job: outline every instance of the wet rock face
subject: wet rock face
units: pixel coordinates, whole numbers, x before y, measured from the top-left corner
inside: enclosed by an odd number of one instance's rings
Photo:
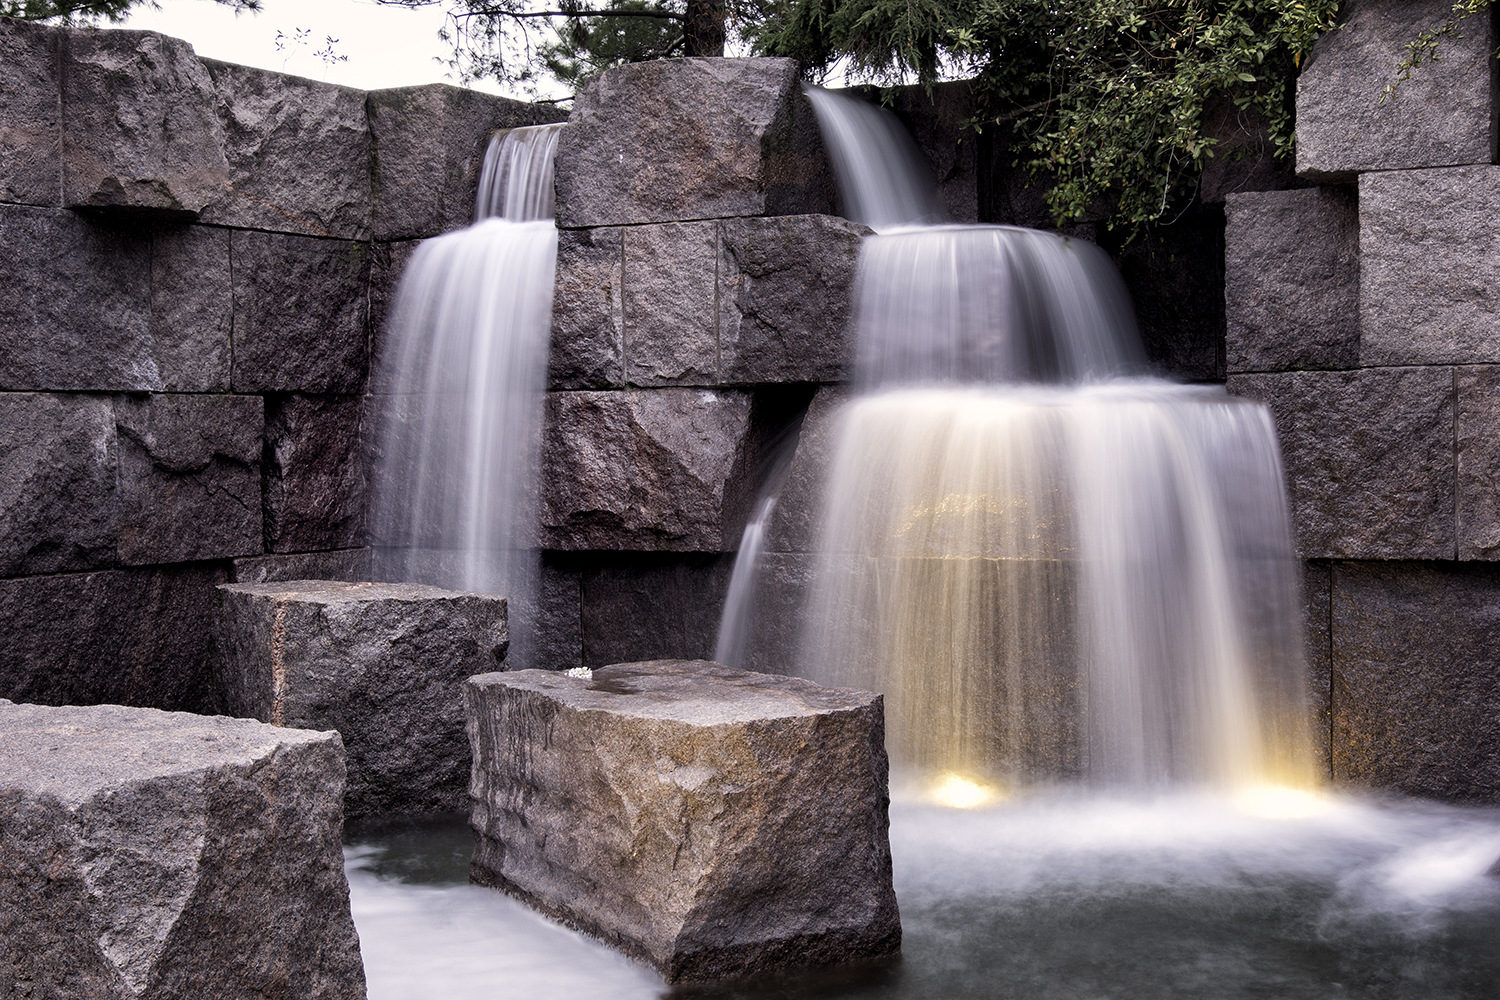
[[[509,648],[506,599],[412,584],[381,584],[304,581],[219,586],[216,680],[226,713],[286,726],[338,730],[348,751],[348,811],[351,816],[463,811],[469,771],[469,750],[465,736],[461,684],[470,675],[498,669]]]
[[[474,880],[501,888],[657,967],[670,982],[700,981],[895,954],[901,935],[887,834],[887,765],[881,696],[744,671],[704,661],[665,660],[604,667],[587,679],[533,670],[475,676],[464,689],[474,759],[472,824],[479,836],[472,868]]]
[[[1357,0],[1341,9],[1341,27],[1320,37],[1297,82],[1297,174],[1321,182],[1350,180],[1363,171],[1490,163],[1493,155],[1495,98],[1489,61],[1495,47],[1488,15],[1467,18],[1457,35],[1444,39],[1439,48],[1440,61],[1423,64],[1391,97],[1381,101],[1383,88],[1396,80],[1395,67],[1405,53],[1405,44],[1425,31],[1439,26],[1449,13],[1447,8],[1418,0]]]
[[[351,917],[341,852],[343,755],[337,733],[277,729],[249,721],[110,706],[51,708],[0,701],[0,958],[0,995],[8,997],[88,997],[100,1000],[299,997],[314,1000],[363,1000],[365,985],[358,938]]]
[[[559,143],[556,179],[558,224],[564,228],[748,216],[832,212],[834,187],[810,106],[802,94],[795,61],[775,58],[727,59],[690,58],[628,64],[601,74],[580,94]]]

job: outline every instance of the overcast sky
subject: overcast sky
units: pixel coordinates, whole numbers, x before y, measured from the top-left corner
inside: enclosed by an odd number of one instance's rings
[[[239,14],[212,0],[158,0],[161,10],[136,12],[121,27],[155,30],[189,41],[201,56],[296,74],[364,89],[453,81],[436,58],[450,55],[449,47],[436,36],[443,23],[442,7],[414,9],[381,6],[365,0],[263,0],[263,11]],[[338,40],[332,50],[348,60],[326,64],[315,56],[330,36]],[[277,48],[278,30],[290,39],[297,30],[309,32],[303,45],[288,41],[280,52]],[[505,92],[491,81],[476,88],[498,93]]]

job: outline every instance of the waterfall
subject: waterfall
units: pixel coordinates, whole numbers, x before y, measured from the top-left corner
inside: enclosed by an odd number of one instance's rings
[[[878,231],[862,247],[856,306],[858,394],[839,416],[798,672],[822,683],[878,689],[886,695],[888,743],[895,765],[989,788],[1067,779],[1121,786],[1303,784],[1312,782],[1296,580],[1278,448],[1268,410],[1217,390],[1142,377],[1143,355],[1127,294],[1110,260],[1090,243],[1015,227],[931,225],[932,184],[891,135],[895,116],[839,94],[811,93],[850,211]]]
[[[388,340],[377,363],[376,397],[384,413],[371,504],[377,578],[429,583],[454,589],[502,594],[510,599],[513,665],[526,660],[531,601],[539,568],[536,542],[538,457],[558,237],[552,218],[552,165],[560,124],[514,129],[493,139],[485,157],[473,226],[423,242],[400,279],[388,325]]]

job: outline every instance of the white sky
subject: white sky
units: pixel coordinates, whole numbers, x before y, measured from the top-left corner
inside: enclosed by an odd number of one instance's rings
[[[212,0],[158,0],[160,10],[140,9],[118,27],[154,30],[189,41],[201,56],[304,76],[363,89],[372,89],[438,82],[457,83],[437,58],[451,55],[448,44],[437,39],[445,17],[441,5],[416,9],[376,5],[368,0],[265,0],[259,13],[239,13]],[[330,36],[338,40],[333,49],[348,61],[326,64],[314,56]],[[295,29],[310,30],[306,44],[275,48],[278,30],[291,37]],[[494,93],[507,93],[491,80],[473,86]]]

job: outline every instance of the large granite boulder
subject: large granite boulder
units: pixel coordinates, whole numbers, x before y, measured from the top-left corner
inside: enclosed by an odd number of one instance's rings
[[[341,849],[343,754],[337,733],[277,729],[254,722],[115,706],[51,708],[0,701],[0,994],[6,997],[181,1000],[264,1000],[269,997],[362,1000],[366,993],[358,937],[352,922]]]
[[[500,888],[658,968],[670,982],[700,981],[895,954],[901,934],[887,836],[887,766],[881,696],[744,671],[702,661],[657,661],[604,667],[584,678],[533,670],[477,676],[464,687],[474,757],[472,825],[479,836],[471,869],[474,880]]]
[[[225,154],[225,135],[216,110],[217,97],[211,76],[189,43],[154,32],[83,28],[66,31],[62,39],[61,105],[62,113],[62,206],[179,217],[191,217],[224,195],[232,175]]]
[[[530,104],[443,84],[436,84],[372,91],[365,95],[373,151],[374,239],[389,240],[427,237],[468,225],[473,221],[479,175],[490,137],[496,130],[565,120],[566,113],[554,105]]]
[[[1381,100],[1384,89],[1397,80],[1396,66],[1421,32],[1440,27],[1450,15],[1449,5],[1419,0],[1356,0],[1341,5],[1340,27],[1320,37],[1298,77],[1296,103],[1296,163],[1299,176],[1322,182],[1349,180],[1366,171],[1491,163],[1494,157],[1496,98],[1490,65],[1495,44],[1489,13],[1466,19],[1457,33],[1441,41],[1438,61],[1427,61],[1388,98]]]
[[[742,391],[672,388],[610,392],[588,391],[549,393],[546,401],[541,502],[542,548],[559,550],[624,549],[655,551],[731,551],[736,548],[753,491],[750,393]]]
[[[201,221],[218,225],[335,237],[364,238],[369,232],[371,209],[371,138],[365,112],[365,92],[277,72],[203,59],[214,86],[230,174],[228,187],[201,211]]]
[[[460,689],[466,676],[499,668],[510,645],[505,598],[448,591],[418,584],[384,584],[302,580],[277,583],[220,586],[215,676],[225,712],[288,727],[337,729],[347,747],[349,780],[346,808],[351,816],[463,811],[470,763]]]
[[[1291,369],[1357,367],[1360,353],[1360,282],[1359,213],[1353,189],[1321,187],[1301,190],[1232,194],[1227,196],[1225,247],[1226,359],[1229,373]]]
[[[812,110],[801,90],[800,75],[794,60],[774,58],[689,58],[630,63],[597,75],[575,100],[569,127],[560,136],[556,172],[558,224],[566,228],[748,216],[832,212],[834,188]]]
[[[1500,167],[1484,166],[1362,174],[1359,187],[1360,363],[1367,366],[1500,362],[1500,250],[1494,239],[1494,220],[1500,209]]]

